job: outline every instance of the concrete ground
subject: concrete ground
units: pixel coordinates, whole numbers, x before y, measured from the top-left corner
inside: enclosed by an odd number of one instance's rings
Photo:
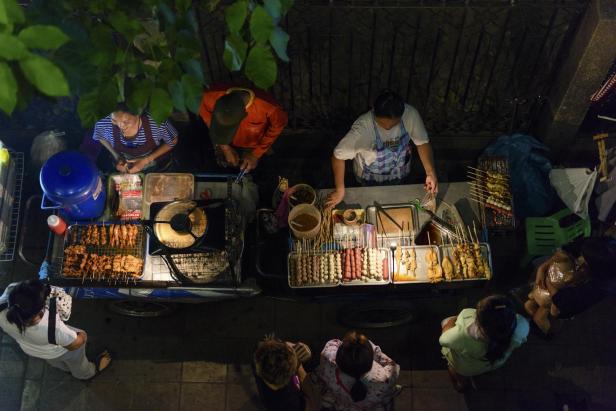
[[[253,346],[265,333],[276,331],[281,338],[306,341],[316,354],[328,339],[342,336],[347,329],[336,322],[336,314],[342,303],[296,302],[261,298],[194,305],[182,305],[172,314],[164,318],[138,319],[121,316],[111,312],[104,301],[75,301],[70,324],[85,329],[89,333],[88,352],[92,357],[106,347],[115,355],[112,367],[90,382],[81,382],[37,359],[27,357],[9,336],[2,336],[0,358],[0,409],[4,411],[21,410],[246,410],[260,410],[249,365]],[[548,342],[531,336],[501,370],[476,378],[477,388],[462,396],[451,387],[437,343],[440,319],[474,303],[484,292],[476,289],[459,296],[434,296],[406,301],[418,318],[410,324],[394,328],[363,331],[402,367],[400,382],[405,388],[396,401],[396,410],[555,410],[559,400],[570,404],[570,410],[616,410],[616,358],[613,354],[616,332],[611,325],[616,299],[606,300],[572,321],[568,321],[554,340]],[[35,270],[19,262],[0,265],[0,285],[36,274]],[[587,408],[575,408],[574,404],[586,401]]]

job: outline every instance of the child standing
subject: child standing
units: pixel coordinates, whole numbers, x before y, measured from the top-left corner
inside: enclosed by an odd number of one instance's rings
[[[514,350],[525,342],[529,331],[528,321],[521,316],[516,314],[513,304],[508,298],[498,295],[494,295],[483,299],[477,305],[477,309],[469,308],[462,310],[457,317],[450,317],[442,321],[442,333],[438,341],[442,347],[441,351],[448,363],[448,370],[456,391],[462,392],[466,389],[469,382],[469,377],[479,375],[498,368],[504,364]]]

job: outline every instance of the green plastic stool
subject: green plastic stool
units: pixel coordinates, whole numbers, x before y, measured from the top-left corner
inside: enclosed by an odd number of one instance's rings
[[[533,256],[550,255],[559,247],[581,236],[588,237],[591,232],[590,218],[582,219],[573,214],[568,208],[567,208],[547,217],[530,217],[525,220],[526,229],[527,251],[527,256]]]

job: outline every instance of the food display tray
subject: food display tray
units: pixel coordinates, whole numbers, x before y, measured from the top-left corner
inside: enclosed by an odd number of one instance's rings
[[[509,187],[509,194],[511,197],[509,200],[509,205],[511,206],[510,215],[504,214],[490,207],[487,207],[485,203],[480,203],[480,210],[485,220],[485,225],[490,229],[512,230],[515,229],[514,207],[513,194],[511,191],[511,181],[507,159],[503,157],[484,157],[479,160],[478,168],[486,171],[497,172],[506,176],[507,176]],[[482,186],[485,186],[485,179],[475,179],[476,183]]]
[[[487,243],[480,243],[480,247],[482,254],[482,256],[488,260],[488,262],[492,276],[494,275],[492,258],[490,245]],[[452,247],[451,245],[443,245],[439,246],[440,254],[440,260],[441,262],[446,255],[451,257]],[[480,281],[486,281],[489,279],[485,277],[475,277],[477,278],[458,279],[454,279],[450,281],[444,281],[447,282],[457,282]]]
[[[400,237],[400,231],[398,228],[384,234],[378,232],[378,228],[380,225],[376,206],[370,206],[366,208],[366,222],[377,227],[377,239],[380,246],[387,248],[389,245],[388,237],[395,238]],[[382,204],[381,207],[386,211],[395,209],[406,208],[410,208],[410,229],[415,232],[415,236],[419,234],[419,218],[417,209],[412,203],[399,203],[395,204]],[[388,224],[384,221],[391,222],[386,216],[382,215],[381,219],[386,226]],[[407,232],[409,228],[405,226],[405,235],[411,236]],[[401,224],[402,220],[397,223]]]
[[[441,254],[437,246],[433,245],[418,245],[416,246],[406,246],[398,247],[401,251],[403,253],[413,248],[415,249],[417,266],[415,273],[416,280],[407,280],[401,281],[395,279],[395,273],[398,272],[399,260],[396,258],[397,250],[393,252],[393,271],[390,276],[394,284],[406,284],[425,283],[429,283],[430,281],[427,274],[428,265],[425,257],[429,249],[431,249],[436,252],[438,263],[441,264]]]
[[[391,260],[389,249],[380,248],[381,251],[386,251],[387,261],[387,269],[388,279],[380,281],[364,281],[360,280],[346,281],[337,280],[331,283],[304,285],[300,286],[292,284],[291,279],[291,260],[297,258],[299,254],[295,251],[288,253],[287,264],[287,278],[289,287],[293,289],[325,288],[334,288],[340,286],[370,286],[374,285],[379,286],[386,285],[391,283],[391,274],[390,270]],[[318,251],[310,254],[314,255],[323,255],[327,253]]]
[[[130,274],[120,274],[120,278],[116,277],[94,277],[86,276],[80,277],[63,275],[63,269],[64,257],[67,247],[80,244],[85,246],[88,253],[93,254],[112,256],[121,255],[132,255],[142,259],[142,264],[145,264],[146,242],[146,238],[142,224],[128,222],[124,223],[102,222],[93,224],[77,223],[69,226],[64,236],[63,251],[62,256],[58,257],[59,261],[54,261],[56,276],[60,278],[71,279],[80,278],[83,280],[98,280],[102,279],[111,282],[116,282],[118,283],[135,281],[143,279],[143,266],[141,276],[133,276]],[[76,230],[79,230],[78,236],[82,236],[81,231],[89,226],[108,227],[112,225],[118,226],[127,225],[137,226],[137,233],[134,245],[127,247],[110,246],[108,237],[105,245],[84,244],[82,237],[78,237],[76,242],[74,236]]]
[[[144,186],[144,193],[142,205],[142,218],[146,219],[150,218],[149,213],[151,204],[157,202],[168,202],[178,200],[188,200],[193,199],[195,187],[195,175],[188,173],[149,173],[145,175]]]
[[[296,260],[300,255],[305,253],[300,253],[293,251],[288,253],[287,262],[287,278],[289,287],[293,289],[319,288],[331,288],[336,287],[340,285],[340,281],[336,280],[335,282],[319,284],[301,285],[294,285],[291,280],[292,274],[291,270],[292,264],[292,260]],[[327,254],[326,252],[317,251],[310,254],[320,256]]]

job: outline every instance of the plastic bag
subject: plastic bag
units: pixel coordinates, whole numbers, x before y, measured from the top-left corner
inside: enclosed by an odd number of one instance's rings
[[[531,136],[519,134],[501,136],[484,150],[481,156],[499,156],[506,157],[508,161],[511,183],[511,189],[515,203],[515,217],[521,219],[548,215],[553,210],[554,202],[556,195],[549,181],[549,174],[552,168],[551,162],[548,158],[549,148]]]

